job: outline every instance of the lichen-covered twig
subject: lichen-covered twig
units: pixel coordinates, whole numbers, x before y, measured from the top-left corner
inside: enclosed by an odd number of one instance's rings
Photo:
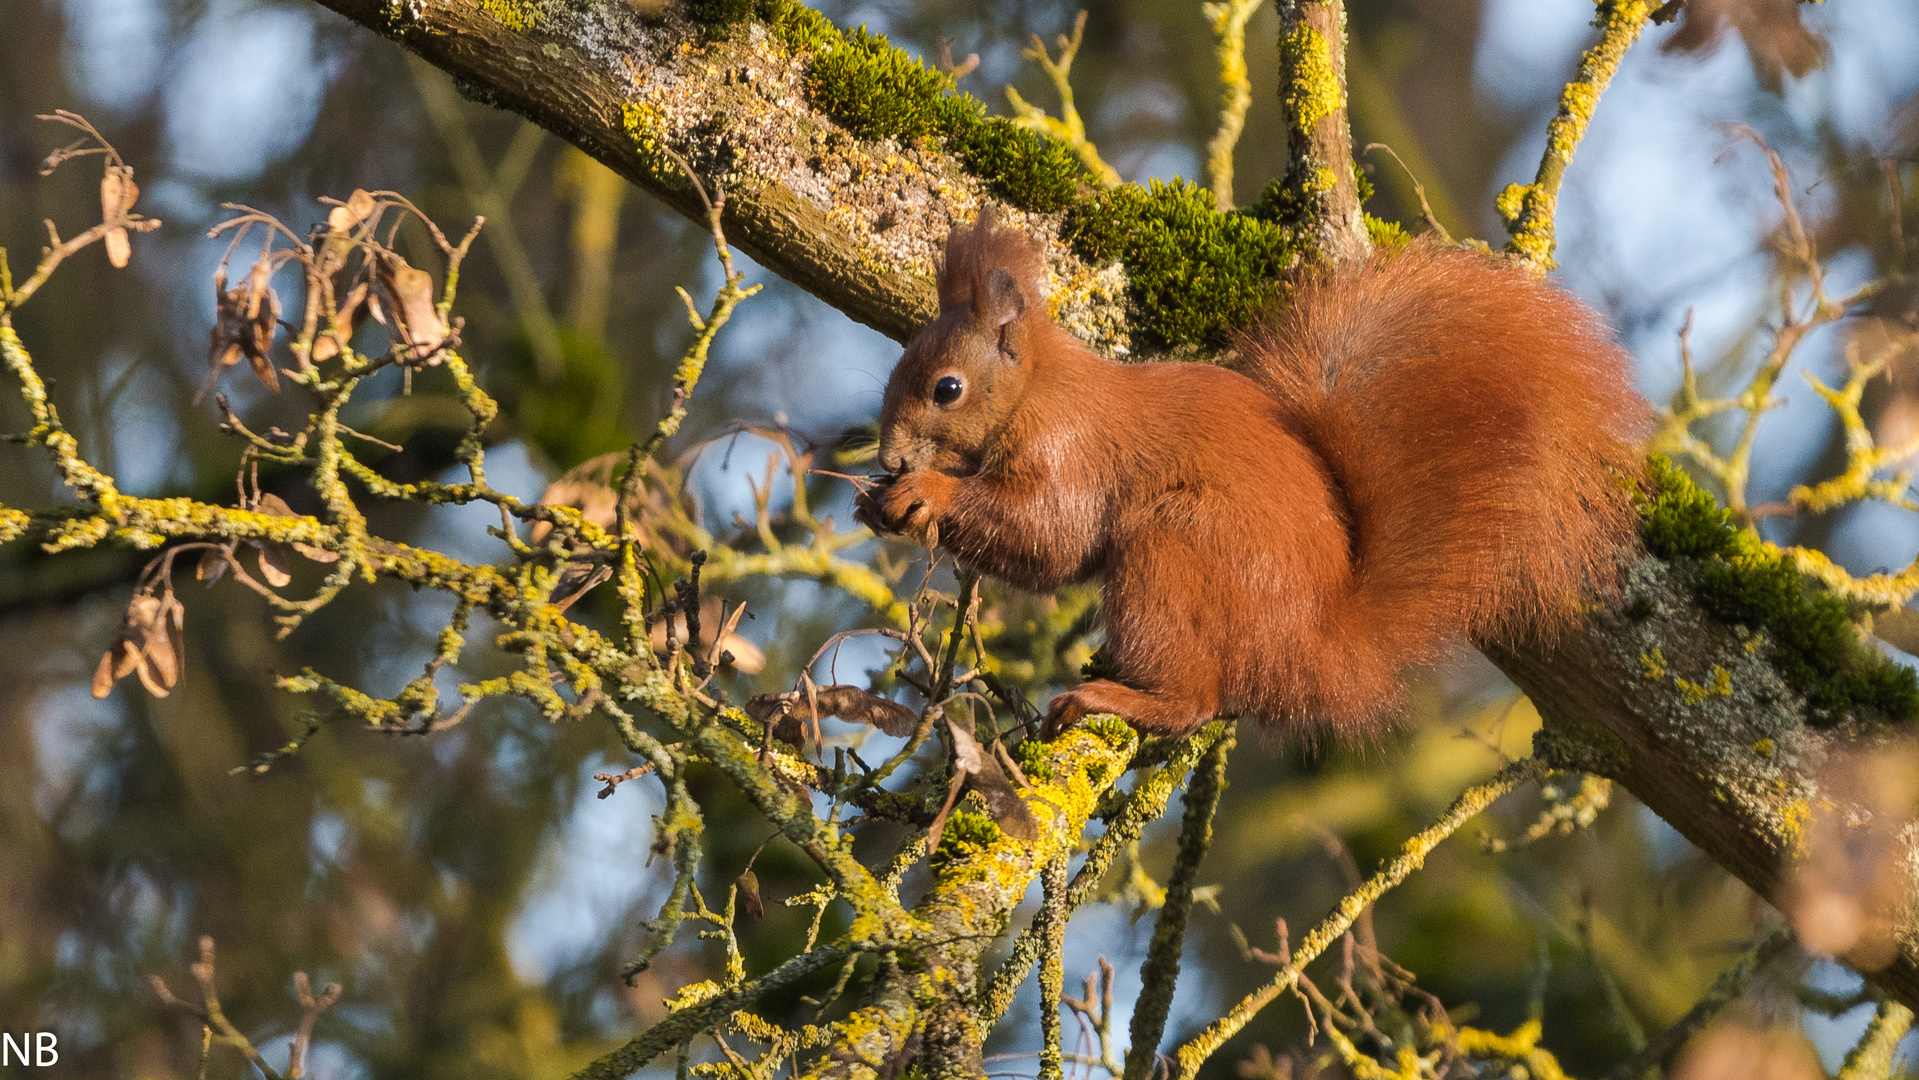
[[[658,1056],[710,1029],[716,1021],[755,1002],[762,995],[773,993],[846,957],[845,945],[837,943],[807,951],[788,960],[767,973],[721,991],[705,999],[679,1007],[654,1026],[574,1073],[570,1080],[617,1080],[634,1074]]]
[[[226,1016],[220,1003],[215,980],[215,943],[209,935],[199,939],[199,959],[189,967],[200,989],[200,1001],[196,1003],[177,998],[159,975],[149,975],[149,983],[163,1004],[200,1021],[206,1033],[202,1059],[215,1040],[239,1050],[266,1080],[298,1080],[305,1075],[305,1060],[318,1017],[339,1000],[342,990],[338,984],[330,984],[316,996],[305,972],[296,972],[293,978],[296,996],[301,1008],[301,1018],[290,1042],[288,1066],[284,1074],[272,1068],[253,1044]]]
[[[1769,933],[1718,976],[1706,992],[1679,1020],[1658,1034],[1607,1074],[1606,1080],[1636,1080],[1654,1068],[1660,1067],[1727,1006],[1742,996],[1755,977],[1775,959],[1793,947],[1795,940],[1790,929],[1782,927]]]
[[[1428,228],[1442,244],[1453,244],[1453,238],[1437,217],[1430,203],[1423,183],[1410,167],[1392,147],[1383,143],[1369,143],[1363,150],[1367,153],[1382,151],[1392,158],[1408,178]]]
[[[1848,377],[1842,388],[1831,388],[1810,371],[1802,372],[1806,380],[1840,417],[1846,441],[1847,465],[1842,474],[1814,484],[1797,486],[1787,496],[1793,506],[1818,514],[1852,502],[1875,498],[1907,510],[1919,510],[1919,504],[1910,495],[1912,470],[1902,468],[1890,479],[1874,479],[1879,470],[1910,459],[1919,449],[1919,438],[1895,447],[1878,446],[1859,409],[1866,384],[1885,371],[1889,361],[1909,344],[1919,344],[1919,333],[1895,335],[1874,356],[1862,360],[1859,340],[1848,342],[1846,350]]]
[[[1424,864],[1425,857],[1444,839],[1511,790],[1544,774],[1545,764],[1535,758],[1526,758],[1503,767],[1493,778],[1466,791],[1438,821],[1403,844],[1401,852],[1362,886],[1342,899],[1336,910],[1309,933],[1293,953],[1292,962],[1267,984],[1249,994],[1224,1015],[1184,1043],[1174,1053],[1173,1080],[1190,1080],[1206,1060],[1273,1000],[1294,987],[1302,970],[1351,927],[1362,912]]]
[[[1553,268],[1556,239],[1554,230],[1557,196],[1567,166],[1625,52],[1638,38],[1654,7],[1648,0],[1597,0],[1595,20],[1601,39],[1583,53],[1574,78],[1561,91],[1557,113],[1547,127],[1547,145],[1531,185],[1510,184],[1497,198],[1497,207],[1511,237],[1506,249],[1543,271]]]
[[[1035,921],[1040,928],[1041,965],[1039,983],[1042,1044],[1039,1054],[1039,1080],[1063,1080],[1061,1030],[1061,1010],[1063,983],[1063,955],[1066,925],[1070,915],[1065,903],[1067,858],[1062,856],[1049,863],[1042,877],[1042,908]]]
[[[1070,914],[1091,896],[1117,857],[1138,839],[1146,826],[1161,816],[1167,803],[1196,763],[1223,736],[1224,722],[1215,721],[1190,738],[1177,744],[1171,757],[1155,771],[1140,779],[1110,820],[1066,890],[1065,907]],[[980,1016],[982,1036],[1001,1020],[1041,952],[1041,927],[1031,925],[1018,936],[981,997]]]
[[[1827,292],[1824,266],[1797,208],[1789,172],[1781,157],[1747,124],[1731,124],[1726,130],[1757,145],[1766,155],[1783,215],[1777,321],[1770,350],[1737,394],[1720,397],[1701,396],[1692,352],[1690,311],[1678,334],[1682,384],[1650,446],[1656,452],[1686,458],[1720,483],[1726,494],[1726,506],[1743,522],[1803,512],[1826,513],[1857,501],[1878,500],[1909,510],[1919,510],[1919,502],[1909,495],[1913,470],[1899,467],[1889,479],[1877,474],[1908,460],[1919,447],[1919,441],[1893,447],[1879,446],[1859,409],[1866,387],[1903,350],[1919,339],[1919,333],[1881,320],[1882,339],[1869,348],[1858,336],[1846,344],[1847,381],[1834,389],[1807,371],[1807,381],[1838,415],[1845,435],[1847,463],[1838,476],[1793,488],[1784,504],[1749,504],[1748,481],[1762,416],[1784,403],[1773,391],[1798,346],[1816,329],[1838,321],[1883,287],[1884,281],[1870,281],[1845,297],[1834,297]],[[1899,606],[1919,591],[1919,559],[1901,569],[1857,578],[1818,551],[1798,546],[1773,549],[1789,558],[1796,567],[1851,603],[1881,609]],[[1691,430],[1700,422],[1731,411],[1745,413],[1734,447],[1723,455]],[[1802,279],[1809,294],[1801,301],[1794,289]]]
[[[1124,1080],[1147,1080],[1160,1060],[1158,1048],[1177,985],[1187,920],[1193,903],[1198,869],[1211,844],[1214,817],[1222,791],[1228,757],[1236,742],[1235,724],[1228,720],[1222,733],[1195,767],[1184,800],[1185,810],[1175,860],[1141,972],[1141,990],[1135,1004],[1130,1030],[1130,1045],[1125,1058]]]
[[[692,185],[706,209],[706,219],[723,273],[722,284],[707,315],[701,316],[684,288],[676,287],[696,333],[695,341],[687,348],[675,373],[673,394],[668,412],[641,450],[645,455],[677,432],[686,415],[687,404],[703,372],[711,346],[739,303],[758,293],[763,286],[759,284],[743,287],[745,273],[734,268],[731,251],[722,228],[722,216],[725,206],[725,191],[719,191],[710,196],[688,162],[675,152],[663,148],[663,152],[675,162]]]
[[[1218,127],[1207,147],[1206,173],[1217,204],[1223,210],[1233,208],[1234,153],[1251,101],[1251,88],[1245,57],[1245,27],[1265,0],[1218,0],[1202,4],[1202,13],[1211,25],[1216,39],[1216,54],[1220,84],[1220,118]]]
[[[1880,1003],[1865,1032],[1847,1054],[1834,1080],[1887,1080],[1891,1077],[1901,1041],[1913,1026],[1915,1012],[1900,1002],[1888,1000]]]
[[[1082,43],[1088,13],[1082,9],[1076,16],[1071,35],[1059,35],[1060,56],[1056,61],[1037,34],[1033,35],[1031,45],[1022,51],[1022,56],[1039,64],[1053,84],[1061,99],[1061,116],[1055,119],[1042,108],[1027,102],[1010,84],[1004,89],[1019,125],[1059,139],[1070,147],[1096,179],[1104,186],[1115,187],[1122,183],[1119,175],[1100,155],[1094,143],[1087,137],[1084,124],[1076,108],[1070,80],[1071,67]]]

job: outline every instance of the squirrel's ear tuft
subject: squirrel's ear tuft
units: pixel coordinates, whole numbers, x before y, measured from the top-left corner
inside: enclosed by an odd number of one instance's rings
[[[1017,229],[998,227],[993,209],[989,204],[971,226],[957,226],[949,236],[937,284],[941,312],[971,305],[975,316],[1000,327],[1027,314],[1039,299],[1043,268],[1039,245]]]

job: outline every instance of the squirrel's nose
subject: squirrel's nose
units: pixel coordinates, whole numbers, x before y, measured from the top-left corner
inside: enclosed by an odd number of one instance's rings
[[[905,469],[904,455],[896,450],[892,451],[882,450],[879,456],[880,463],[885,471],[892,474],[901,474]]]

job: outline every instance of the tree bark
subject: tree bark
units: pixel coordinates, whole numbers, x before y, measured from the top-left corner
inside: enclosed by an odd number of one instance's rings
[[[1804,890],[1834,888],[1885,923],[1842,958],[1902,1003],[1919,999],[1919,881],[1914,872],[1919,851],[1910,822],[1892,822],[1851,763],[1860,755],[1899,753],[1903,738],[1850,724],[1822,730],[1807,725],[1804,700],[1785,684],[1751,637],[1710,618],[1692,598],[1689,568],[1642,554],[1630,565],[1620,599],[1556,641],[1522,648],[1487,648],[1488,655],[1531,697],[1545,720],[1535,750],[1556,767],[1597,773],[1620,784],[1773,906],[1804,915]],[[1855,845],[1864,857],[1835,874],[1832,860]]]

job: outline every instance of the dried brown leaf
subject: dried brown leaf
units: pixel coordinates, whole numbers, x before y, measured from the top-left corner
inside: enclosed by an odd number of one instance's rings
[[[440,360],[434,355],[446,341],[447,331],[436,307],[434,281],[427,271],[412,267],[399,255],[388,253],[382,256],[378,265],[380,283],[387,295],[397,334],[401,341],[412,348],[416,356],[436,365]]]
[[[1710,53],[1730,30],[1739,33],[1757,75],[1766,89],[1777,92],[1784,76],[1802,77],[1821,63],[1827,50],[1824,40],[1804,23],[1799,0],[1689,0],[1679,29],[1663,44],[1664,52]]]
[[[995,756],[985,750],[970,731],[961,723],[949,722],[948,729],[954,744],[956,769],[967,777],[967,786],[982,797],[988,813],[1007,836],[1028,842],[1039,839],[1038,822]]]

